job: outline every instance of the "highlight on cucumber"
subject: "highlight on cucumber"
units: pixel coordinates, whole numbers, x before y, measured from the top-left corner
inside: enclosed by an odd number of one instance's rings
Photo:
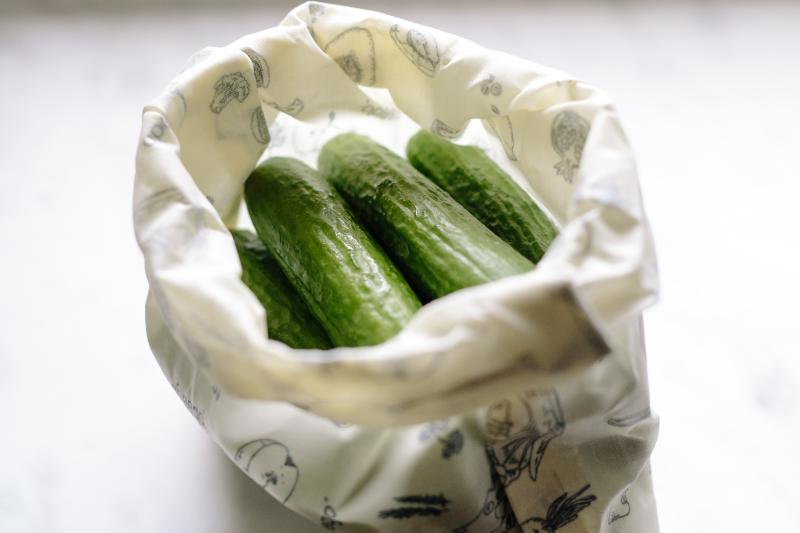
[[[231,230],[242,267],[242,279],[265,309],[269,337],[293,348],[357,347],[380,344],[399,333],[423,304],[458,290],[533,270],[559,231],[535,200],[478,147],[455,144],[428,131],[420,131],[409,140],[405,158],[361,134],[345,133],[331,139],[321,148],[316,170],[295,158],[273,157],[256,166],[244,184],[244,200],[256,231]]]

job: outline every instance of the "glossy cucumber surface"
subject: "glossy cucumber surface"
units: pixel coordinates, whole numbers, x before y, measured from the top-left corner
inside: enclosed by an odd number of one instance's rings
[[[398,333],[421,306],[418,299],[400,272],[376,243],[356,221],[340,196],[314,169],[293,158],[275,157],[258,166],[245,183],[245,202],[258,235],[279,263],[281,268],[336,346],[361,346],[381,343]]]
[[[242,267],[242,280],[255,295],[266,311],[269,337],[282,342],[293,348],[309,348],[326,349],[332,347],[332,343],[323,329],[284,274],[278,263],[255,234],[245,230],[231,230]]]
[[[558,231],[553,223],[526,191],[522,188],[478,147],[459,145],[422,129],[410,139],[407,146],[407,158],[414,167],[443,189],[494,232],[530,260],[538,262],[557,235]]]
[[[368,230],[388,252],[423,300],[435,299],[460,289],[531,270],[535,266],[495,234],[444,191],[415,169],[408,161],[364,136],[348,133],[333,138],[323,148],[319,157],[318,170],[339,191]]]

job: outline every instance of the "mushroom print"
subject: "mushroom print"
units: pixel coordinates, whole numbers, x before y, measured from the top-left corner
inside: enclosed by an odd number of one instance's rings
[[[298,480],[299,471],[293,460],[287,447],[280,442],[270,439],[258,439],[242,445],[235,453],[234,460],[251,478],[260,483],[262,487],[284,504],[292,496]]]
[[[353,27],[341,33],[332,39],[323,49],[326,54],[332,58],[355,83],[369,86],[374,85],[376,80],[374,39],[368,29],[358,27]]]
[[[404,37],[403,32],[396,23],[390,29],[390,34],[395,43],[404,55],[422,72],[428,76],[433,76],[440,61],[439,50],[435,39],[431,36],[427,36],[419,30],[413,29],[407,30]]]
[[[211,112],[218,114],[234,99],[242,103],[249,95],[250,91],[250,84],[241,72],[234,72],[236,73],[227,74],[221,77],[214,85],[214,95],[210,105]]]
[[[559,113],[554,118],[551,129],[551,143],[555,151],[562,160],[554,166],[558,175],[562,176],[567,183],[572,183],[576,172],[579,168],[583,150],[589,130],[589,122],[575,112],[567,110]]]

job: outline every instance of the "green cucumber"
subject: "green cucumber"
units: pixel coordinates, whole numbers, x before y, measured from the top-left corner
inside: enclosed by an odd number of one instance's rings
[[[534,262],[538,262],[558,233],[556,227],[526,191],[495,163],[479,147],[459,145],[422,129],[410,139],[407,146],[407,157],[412,165],[443,189],[494,232],[523,255]]]
[[[423,299],[434,299],[460,289],[531,270],[534,265],[496,235],[440,188],[412,167],[406,160],[366,137],[347,133],[333,138],[322,148],[318,163],[320,173],[328,179],[346,200],[364,225],[387,251]]]
[[[317,172],[300,161],[283,157],[275,157],[268,160],[253,171],[245,183],[245,202],[258,235],[277,260],[284,272],[336,346],[361,346],[378,344],[397,334],[420,307],[419,301],[402,275],[371,237],[358,225],[342,199],[328,182],[321,178]]]
[[[231,230],[242,267],[242,280],[260,301],[266,312],[269,338],[280,341],[293,348],[307,348],[326,349],[332,347],[330,339],[304,303],[294,288],[289,282],[277,262],[254,233],[244,230]]]

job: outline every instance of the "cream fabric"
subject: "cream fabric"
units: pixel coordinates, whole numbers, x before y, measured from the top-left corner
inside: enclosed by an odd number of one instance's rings
[[[285,505],[330,529],[342,531],[658,531],[648,463],[658,424],[650,410],[640,312],[656,298],[657,278],[652,242],[642,206],[633,156],[607,95],[563,73],[482,47],[458,37],[378,13],[327,4],[307,3],[295,8],[279,26],[247,36],[226,47],[202,49],[144,112],[134,188],[134,222],[150,286],[146,308],[148,337],[155,356],[179,396],[207,431],[242,469]],[[419,126],[460,142],[480,145],[547,208],[563,229],[535,271],[455,293],[426,305],[398,336],[377,347],[295,351],[268,339],[263,308],[239,279],[240,267],[228,227],[250,225],[241,198],[243,182],[261,156],[291,155],[314,165],[320,146],[335,134],[352,130],[367,134],[400,153]]]

